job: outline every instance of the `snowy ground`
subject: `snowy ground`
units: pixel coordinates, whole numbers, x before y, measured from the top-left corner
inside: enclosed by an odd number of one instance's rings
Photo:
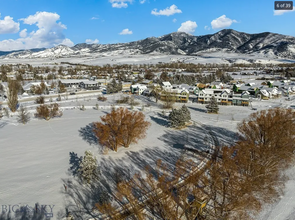
[[[82,57],[60,58],[45,58],[23,59],[14,59],[10,58],[0,59],[0,65],[5,64],[17,64],[19,63],[30,64],[34,66],[51,65],[59,64],[62,62],[78,63],[91,65],[120,64],[156,64],[160,62],[166,63],[173,62],[177,62],[192,63],[196,64],[201,63],[201,64],[212,63],[222,64],[239,63],[243,63],[248,64],[253,62],[263,64],[271,63],[275,64],[284,63],[294,63],[295,60],[285,59],[279,59],[272,57],[268,57],[258,54],[254,55],[240,54],[236,53],[216,52],[210,53],[203,53],[196,56],[172,55],[128,55],[106,56],[96,56]]]
[[[138,100],[141,104],[135,108],[140,110],[143,103],[148,103],[152,106],[144,108],[145,117],[152,123],[145,139],[127,149],[121,147],[117,153],[110,152],[106,155],[102,154],[96,138],[92,133],[91,123],[96,121],[110,109],[110,107],[120,95],[110,95],[107,102],[97,102],[95,98],[85,98],[61,101],[61,105],[64,110],[64,115],[60,118],[56,118],[48,121],[32,118],[28,125],[17,124],[16,117],[4,118],[0,120],[0,153],[1,157],[0,174],[1,178],[0,185],[0,202],[3,210],[3,205],[28,205],[32,207],[37,202],[42,205],[54,205],[53,211],[55,219],[64,212],[66,201],[64,194],[63,179],[69,178],[69,166],[70,152],[82,156],[85,150],[90,150],[96,154],[103,174],[107,176],[114,167],[126,167],[132,172],[142,169],[147,165],[153,165],[157,159],[161,159],[168,164],[172,166],[183,153],[183,145],[204,150],[207,146],[204,140],[208,135],[208,131],[212,131],[217,138],[220,144],[232,144],[235,138],[237,124],[253,112],[249,107],[229,106],[220,106],[220,115],[206,114],[204,105],[192,103],[188,104],[192,117],[197,124],[180,131],[168,128],[166,119],[158,114],[161,110],[152,102],[143,97]],[[260,216],[260,220],[283,220],[292,219],[295,209],[294,179],[295,167],[288,172],[291,177],[286,186],[286,193],[279,202],[269,207],[265,207],[265,211]],[[263,101],[253,101],[253,106],[259,110],[278,106],[287,107],[294,105],[294,100],[289,102],[282,99]],[[86,106],[87,111],[82,111],[76,108],[82,104]],[[95,103],[99,104],[100,110],[93,110]],[[27,103],[28,108],[33,103]]]

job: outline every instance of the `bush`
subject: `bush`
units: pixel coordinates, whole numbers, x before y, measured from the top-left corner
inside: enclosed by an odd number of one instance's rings
[[[122,99],[116,100],[116,103],[120,104],[129,103],[130,98],[127,96],[123,97],[120,98]]]
[[[58,101],[61,101],[61,96],[59,94],[56,100]]]
[[[7,108],[3,108],[4,115],[8,118],[9,118],[9,110]]]
[[[135,106],[140,105],[138,104],[140,103],[135,101],[133,96],[132,95],[130,99],[129,97],[129,103],[131,106]]]
[[[48,105],[45,104],[38,106],[36,110],[35,117],[40,118],[45,118],[43,119],[48,120],[55,117],[61,117],[63,113],[59,109],[59,105],[56,103]]]
[[[99,95],[97,99],[99,100],[97,101],[106,101],[108,99],[104,96],[100,95],[100,97]]]
[[[27,110],[27,109],[22,106],[21,106],[19,110],[18,121],[20,123],[25,124],[30,120],[30,116]]]
[[[45,100],[43,96],[39,96],[41,97],[37,97],[35,101],[36,104],[44,104]]]

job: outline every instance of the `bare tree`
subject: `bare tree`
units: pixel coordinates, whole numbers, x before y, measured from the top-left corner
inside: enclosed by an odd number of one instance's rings
[[[63,113],[62,112],[59,108],[59,105],[56,103],[54,103],[49,105],[43,104],[42,104],[36,108],[36,110],[35,117],[40,118],[44,118],[42,119],[48,120],[55,117],[61,117]]]
[[[94,131],[99,140],[102,145],[107,147],[117,152],[118,146],[122,145],[128,147],[132,143],[136,143],[136,141],[145,137],[146,131],[150,124],[149,122],[144,121],[145,115],[141,112],[133,112],[129,111],[125,108],[117,108],[119,109],[114,109],[108,114],[100,118],[102,122],[96,122]]]
[[[29,113],[25,107],[21,106],[19,110],[18,121],[20,123],[25,124],[30,120],[30,116]]]
[[[12,112],[15,112],[17,110],[18,98],[19,83],[15,80],[9,80],[8,83],[8,90],[7,92],[8,100],[7,102],[8,106]]]

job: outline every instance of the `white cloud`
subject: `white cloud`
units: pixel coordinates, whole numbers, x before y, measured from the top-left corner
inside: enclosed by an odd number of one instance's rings
[[[58,44],[65,45],[70,47],[74,46],[74,44],[70,39],[66,38],[60,43]]]
[[[140,4],[144,4],[146,1],[147,0],[140,0]]]
[[[27,29],[23,29],[19,34],[19,35],[21,38],[25,38],[27,35]]]
[[[119,34],[122,35],[128,35],[133,34],[133,32],[127,28],[127,29],[122,30]]]
[[[46,12],[38,12],[34,15],[31,15],[26,18],[20,20],[25,24],[32,25],[36,25],[38,29],[26,34],[25,29],[21,31],[20,36],[22,38],[14,39],[16,40],[11,39],[0,41],[0,50],[6,51],[24,49],[41,48],[46,47],[44,48],[52,47],[57,45],[62,44],[69,46],[73,46],[74,44],[70,39],[66,38],[63,32],[66,28],[66,26],[60,22],[57,21],[61,18],[58,14],[54,13]]]
[[[128,6],[127,2],[128,3],[132,3],[134,1],[132,0],[109,0],[110,3],[112,3],[112,7],[117,8],[127,8]]]
[[[196,28],[198,27],[196,22],[194,22],[189,20],[187,21],[182,23],[180,29],[179,27],[178,32],[185,32],[191,34],[193,34],[194,33]]]
[[[100,18],[97,17],[92,17],[91,20],[96,20]]]
[[[174,24],[177,20],[175,17],[173,20]]]
[[[275,16],[282,15],[289,12],[294,12],[295,11],[295,7],[293,7],[293,10],[274,10],[274,14]]]
[[[0,34],[6,34],[17,33],[20,29],[20,24],[17,22],[13,21],[13,18],[9,16],[5,16],[3,20],[0,19]],[[1,12],[0,15],[1,17]]]
[[[86,39],[85,43],[86,42],[88,44],[98,44],[99,42],[99,40],[97,39],[94,40],[90,39]]]
[[[174,5],[170,5],[172,6],[165,8],[167,9],[159,10],[158,12],[158,9],[153,9],[151,13],[152,14],[157,16],[159,15],[163,15],[168,16],[173,15],[177,13],[181,13],[183,12],[179,9],[178,8],[177,6],[173,4]]]
[[[204,28],[205,30],[209,30],[212,29],[208,26],[205,26]]]
[[[212,29],[219,29],[229,27],[233,24],[231,23],[237,23],[237,21],[226,17],[226,15],[223,15],[218,18],[214,19],[211,23]]]

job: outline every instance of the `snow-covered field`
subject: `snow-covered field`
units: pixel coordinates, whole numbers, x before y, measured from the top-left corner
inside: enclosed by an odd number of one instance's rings
[[[114,166],[128,166],[134,172],[143,168],[147,165],[153,165],[158,158],[173,166],[173,163],[183,154],[182,145],[202,149],[208,147],[204,142],[209,130],[217,137],[220,144],[232,144],[235,138],[236,125],[254,111],[248,107],[230,106],[220,106],[220,115],[206,114],[204,105],[192,103],[188,104],[192,117],[196,124],[181,131],[168,128],[166,119],[158,114],[161,110],[155,106],[145,107],[144,112],[148,121],[152,122],[146,138],[130,148],[120,148],[118,153],[110,152],[106,155],[102,154],[96,138],[92,133],[91,123],[96,121],[110,109],[110,104],[119,97],[109,96],[107,103],[99,102],[100,110],[92,109],[98,101],[94,99],[84,99],[78,102],[73,100],[61,103],[65,114],[60,118],[56,118],[49,121],[39,120],[32,117],[27,125],[18,124],[15,116],[9,118],[5,117],[0,120],[0,153],[1,157],[0,174],[1,178],[0,185],[0,204],[8,209],[9,205],[28,205],[32,207],[37,203],[53,207],[54,219],[58,219],[65,212],[66,198],[64,194],[65,190],[62,179],[70,178],[68,170],[69,166],[70,153],[74,152],[79,156],[83,155],[85,150],[91,150],[97,157],[103,173],[114,168]],[[281,220],[294,219],[293,215],[295,208],[294,168],[287,172],[292,176],[286,185],[285,194],[279,202],[265,209],[260,215],[260,220]],[[294,105],[294,101],[287,101],[283,98],[269,101],[253,101],[253,106],[259,110],[278,106],[287,107]],[[87,111],[82,111],[77,109],[78,103],[86,105]],[[142,109],[141,104],[134,109]]]
[[[21,63],[26,64],[30,64],[34,66],[51,65],[59,64],[63,62],[77,63],[90,65],[121,64],[156,64],[160,62],[166,63],[173,62],[177,62],[192,63],[196,64],[200,63],[202,64],[211,63],[222,64],[239,63],[243,63],[248,64],[252,62],[256,63],[265,64],[271,63],[275,64],[282,63],[294,63],[295,60],[275,58],[276,57],[268,57],[264,55],[258,54],[252,55],[232,53],[222,52],[213,52],[211,53],[203,53],[196,56],[174,55],[158,55],[154,54],[146,55],[126,55],[104,56],[95,56],[79,57],[81,56],[66,58],[45,58],[23,59],[18,59],[8,58],[0,59],[0,65],[5,64],[16,64]]]

